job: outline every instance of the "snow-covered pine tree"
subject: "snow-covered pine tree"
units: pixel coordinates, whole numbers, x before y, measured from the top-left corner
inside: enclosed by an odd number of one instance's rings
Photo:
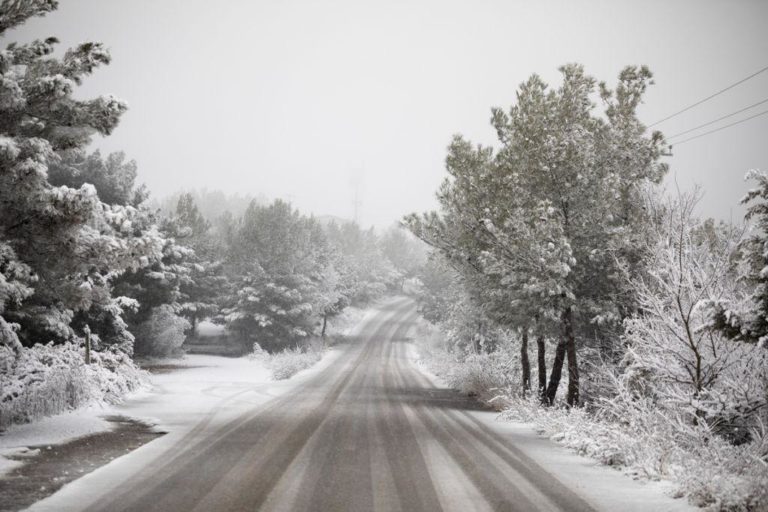
[[[148,199],[149,193],[145,185],[140,185],[136,183],[138,172],[137,165],[134,160],[126,160],[126,155],[122,152],[111,153],[104,159],[98,150],[89,154],[82,150],[70,150],[63,154],[61,159],[50,164],[48,174],[49,182],[55,186],[67,186],[71,188],[79,188],[86,184],[94,186],[100,200],[106,204],[139,207]]]
[[[147,220],[159,223],[158,229],[162,247],[158,256],[149,260],[146,265],[127,270],[112,281],[114,293],[136,301],[137,306],[124,314],[131,332],[142,332],[144,336],[137,337],[135,345],[136,353],[140,355],[164,355],[168,350],[147,334],[158,331],[150,329],[151,325],[160,325],[158,317],[163,318],[167,321],[171,314],[179,316],[182,309],[183,294],[182,287],[191,285],[195,254],[193,250],[177,241],[182,239],[186,233],[178,224],[174,218],[158,219],[148,214]],[[183,341],[185,331],[192,326],[185,320],[168,322],[176,326],[174,335],[166,337],[176,346],[180,336]]]
[[[621,320],[631,308],[620,268],[640,264],[635,254],[639,229],[644,221],[642,191],[647,184],[659,182],[667,167],[658,161],[664,151],[663,138],[658,132],[648,135],[634,113],[652,76],[646,68],[629,67],[622,71],[615,92],[601,84],[600,93],[606,107],[605,118],[595,114],[591,97],[596,91],[596,82],[577,65],[562,66],[563,80],[561,87],[553,91],[535,75],[520,87],[516,102],[507,113],[494,108],[492,122],[502,146],[498,149],[473,147],[459,136],[451,145],[446,162],[449,176],[438,192],[442,212],[406,219],[413,231],[466,271],[475,273],[471,280],[488,293],[473,294],[486,303],[486,312],[497,309],[492,299],[499,299],[509,321],[515,323],[548,320],[559,322],[558,344],[547,394],[551,403],[557,390],[563,358],[567,356],[569,377],[568,404],[579,403],[579,372],[577,357],[577,338],[596,340],[607,347],[621,330]],[[521,310],[516,304],[526,304],[528,311]]]
[[[267,206],[261,206],[255,202],[250,205],[240,222],[235,225],[228,252],[226,265],[232,288],[224,299],[223,317],[231,331],[236,332],[245,345],[258,343],[267,350],[275,350],[298,343],[313,332],[318,315],[314,308],[323,272],[328,262],[327,244],[321,227],[312,219],[303,216],[286,202],[278,200]]]
[[[98,67],[109,63],[110,55],[101,43],[87,42],[66,51],[60,59],[52,56],[57,40],[53,37],[24,44],[11,43],[0,54],[0,216],[0,241],[13,250],[16,259],[30,269],[35,279],[34,292],[24,299],[7,302],[3,314],[5,324],[14,323],[18,338],[25,344],[74,338],[78,334],[71,324],[75,315],[96,306],[109,318],[119,340],[128,351],[133,340],[120,318],[125,303],[111,297],[110,278],[128,268],[136,268],[159,250],[158,241],[151,232],[135,233],[134,224],[137,211],[132,207],[110,206],[100,201],[92,184],[83,184],[78,188],[52,185],[48,178],[49,167],[85,147],[94,134],[109,135],[126,109],[125,103],[109,95],[83,101],[72,96],[75,88]],[[55,1],[24,1],[4,0],[0,8],[0,34],[34,16],[41,16],[58,7]]]
[[[222,249],[217,243],[211,231],[211,223],[200,213],[192,194],[187,193],[181,195],[177,204],[174,221],[179,228],[175,237],[180,243],[193,249],[195,255],[190,255],[190,271],[186,279],[180,283],[180,314],[190,322],[193,335],[199,321],[215,316],[219,313],[221,296],[228,287],[222,259],[224,255]]]
[[[16,256],[12,248],[7,244],[0,242],[0,346],[6,346],[17,352],[22,347],[16,332],[19,328],[18,324],[6,321],[2,314],[8,306],[19,307],[24,299],[30,296],[33,292],[32,286],[34,278],[29,267],[17,260]]]
[[[715,301],[710,304],[710,313],[713,325],[725,336],[735,341],[765,345],[768,340],[768,174],[757,170],[750,170],[744,179],[756,181],[757,187],[750,189],[740,203],[747,206],[745,218],[750,224],[749,233],[739,244],[737,267],[739,273],[738,280],[747,290],[746,297],[736,301],[734,297]]]

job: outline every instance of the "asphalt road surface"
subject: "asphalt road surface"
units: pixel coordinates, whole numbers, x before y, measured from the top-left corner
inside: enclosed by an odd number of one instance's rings
[[[171,458],[152,464],[87,510],[187,512],[248,511],[387,511],[482,510],[519,511],[556,510],[579,511],[593,510],[588,504],[468,411],[479,408],[476,402],[455,392],[435,388],[408,359],[406,338],[417,317],[412,300],[404,299],[389,303],[381,312],[367,319],[358,339],[347,347],[339,359],[289,394],[275,399],[201,439],[191,434]]]

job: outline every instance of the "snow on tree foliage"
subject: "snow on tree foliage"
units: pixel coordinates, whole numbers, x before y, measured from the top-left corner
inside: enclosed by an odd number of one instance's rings
[[[243,342],[251,345],[255,341],[268,350],[292,344],[312,333],[315,320],[313,307],[329,254],[322,228],[313,219],[302,216],[287,203],[278,200],[266,207],[252,203],[244,214],[231,239],[227,264],[234,285],[230,294],[225,300],[224,319],[231,330],[238,333]]]
[[[738,300],[732,298],[713,301],[710,306],[713,325],[726,336],[736,341],[750,343],[756,343],[764,347],[768,339],[768,175],[758,170],[753,170],[746,173],[745,180],[754,180],[758,186],[748,191],[741,203],[747,206],[746,220],[751,223],[749,234],[740,243],[734,259],[738,262],[739,281],[750,290],[749,296]]]
[[[568,404],[579,402],[579,371],[576,349],[587,341],[608,346],[621,330],[621,321],[633,308],[619,268],[624,264],[634,267],[642,264],[635,254],[644,216],[642,195],[645,185],[659,182],[667,168],[658,159],[664,154],[663,137],[658,132],[648,135],[634,113],[652,76],[645,67],[629,67],[621,72],[615,92],[586,75],[580,65],[562,66],[563,84],[552,91],[536,74],[520,86],[516,104],[507,112],[495,108],[491,119],[501,145],[499,149],[472,145],[458,135],[450,145],[446,165],[449,176],[437,192],[442,211],[406,217],[410,230],[435,248],[456,268],[479,306],[495,321],[526,333],[532,328],[540,335],[559,339],[546,396],[549,403],[554,400],[564,359],[568,356]],[[604,116],[596,114],[591,98],[598,90],[605,107]]]
[[[768,352],[758,347],[734,343],[726,338],[711,321],[711,304],[739,302],[744,293],[735,273],[734,257],[740,240],[740,229],[733,227],[716,228],[693,218],[693,210],[698,198],[691,194],[667,203],[649,202],[649,208],[657,220],[650,229],[647,270],[630,280],[639,308],[638,314],[626,320],[624,339],[629,347],[621,364],[625,367],[621,377],[624,385],[639,399],[655,401],[658,408],[671,408],[689,424],[705,423],[714,431],[736,442],[743,442],[751,436],[752,430],[768,419],[765,409],[768,403]]]
[[[155,258],[160,248],[155,231],[150,227],[144,232],[138,231],[136,224],[139,213],[133,206],[107,204],[99,200],[92,183],[83,182],[73,186],[53,184],[49,179],[49,169],[81,153],[94,134],[108,135],[116,126],[127,105],[110,95],[83,101],[72,96],[74,88],[98,67],[110,63],[109,52],[99,43],[87,42],[66,51],[61,59],[52,56],[57,40],[49,38],[25,44],[10,44],[0,54],[0,238],[15,256],[11,257],[30,270],[31,292],[4,303],[2,311],[3,338],[14,344],[15,339],[26,345],[49,340],[75,340],[82,325],[72,321],[90,311],[112,327],[112,338],[130,352],[132,337],[119,317],[120,309],[113,304],[109,280],[124,270],[140,266],[143,258]],[[6,0],[2,4],[0,34],[31,17],[42,15],[56,8],[57,2],[19,2]]]

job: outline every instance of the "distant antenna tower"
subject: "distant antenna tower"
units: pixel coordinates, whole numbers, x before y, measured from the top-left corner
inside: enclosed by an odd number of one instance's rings
[[[359,224],[359,212],[362,205],[362,201],[360,199],[360,190],[362,183],[362,171],[358,171],[357,173],[353,174],[350,180],[350,184],[352,188],[353,195],[353,199],[352,203],[353,207],[353,221]]]

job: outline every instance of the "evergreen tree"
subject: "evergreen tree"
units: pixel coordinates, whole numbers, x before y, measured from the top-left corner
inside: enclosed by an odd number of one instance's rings
[[[260,206],[254,201],[235,228],[227,260],[227,272],[232,282],[232,288],[225,299],[224,318],[230,330],[237,332],[244,343],[258,343],[267,350],[274,350],[298,342],[313,332],[318,312],[315,308],[319,286],[328,262],[327,246],[322,228],[313,219],[302,216],[287,203],[278,200],[268,206]]]
[[[193,196],[189,194],[182,194],[179,199],[174,220],[179,229],[177,237],[183,244],[193,249],[194,253],[190,259],[188,278],[180,282],[181,304],[179,313],[190,322],[193,335],[199,321],[218,315],[221,297],[228,285],[222,261],[218,258],[221,252],[211,232],[211,224],[199,211]]]
[[[625,298],[629,295],[620,268],[639,265],[637,236],[644,221],[642,191],[647,184],[659,182],[667,167],[657,161],[663,153],[663,138],[657,133],[648,136],[634,114],[652,75],[646,68],[625,68],[615,92],[600,84],[600,94],[606,106],[605,118],[595,115],[591,98],[597,83],[575,64],[561,67],[564,79],[561,88],[552,91],[535,75],[520,87],[515,105],[506,113],[494,108],[492,121],[502,147],[498,149],[474,147],[458,136],[451,145],[446,163],[449,176],[438,193],[442,211],[422,216],[411,216],[406,219],[415,234],[440,250],[478,290],[473,293],[489,316],[526,331],[533,324],[559,323],[558,343],[547,393],[548,402],[553,401],[560,381],[560,369],[567,356],[569,377],[568,404],[579,402],[579,376],[577,356],[577,336],[609,345],[620,331],[622,319],[632,307]]]
[[[740,243],[737,254],[739,258],[735,266],[739,282],[748,289],[748,297],[735,303],[731,300],[722,299],[714,301],[710,304],[710,313],[714,327],[732,340],[749,343],[757,343],[765,346],[768,339],[768,174],[754,170],[747,173],[746,178],[757,181],[757,187],[750,190],[741,201],[747,208],[745,219],[752,222],[750,234]],[[719,234],[710,229],[709,237],[717,239]]]
[[[49,180],[49,168],[60,163],[86,146],[94,134],[109,135],[127,106],[111,95],[84,101],[73,97],[73,90],[98,67],[109,63],[110,55],[100,43],[87,42],[66,51],[61,59],[52,56],[57,40],[49,38],[25,44],[10,44],[0,54],[0,224],[0,240],[34,276],[34,290],[23,299],[5,302],[3,314],[5,325],[12,323],[19,339],[25,344],[75,338],[78,334],[71,324],[75,316],[94,307],[98,308],[117,332],[116,338],[129,351],[132,340],[120,317],[125,302],[112,297],[109,279],[127,269],[136,268],[159,251],[160,245],[153,231],[136,231],[138,211],[130,206],[109,205],[100,201],[93,186],[83,183],[77,188],[53,185]],[[3,1],[0,10],[0,34],[34,16],[40,16],[56,8],[57,1]]]

